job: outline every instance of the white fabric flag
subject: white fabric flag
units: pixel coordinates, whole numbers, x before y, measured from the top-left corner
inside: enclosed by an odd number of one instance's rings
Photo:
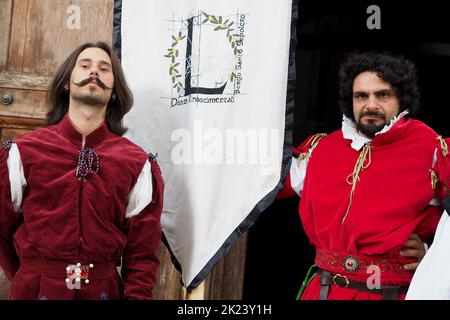
[[[126,136],[149,152],[156,152],[166,186],[162,220],[163,231],[173,254],[181,267],[183,284],[188,287],[262,198],[275,188],[279,180],[282,160],[291,15],[291,0],[214,0],[123,0],[121,25],[122,63],[127,79],[135,98],[134,108],[125,118],[125,125],[130,129]]]

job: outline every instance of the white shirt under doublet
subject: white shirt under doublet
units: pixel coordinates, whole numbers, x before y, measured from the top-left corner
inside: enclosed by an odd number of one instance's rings
[[[153,186],[150,160],[147,160],[135,184],[128,195],[128,201],[126,209],[126,218],[129,218],[138,214],[151,202],[153,191]],[[12,143],[8,156],[7,163],[8,168],[13,208],[16,212],[20,212],[23,198],[23,193],[27,185],[19,150],[16,144]]]
[[[19,151],[17,145],[13,142],[9,151],[7,162],[9,177],[11,193],[13,208],[16,212],[20,212],[22,203],[23,196],[23,192],[27,184],[25,177],[22,163]]]
[[[129,218],[140,213],[151,201],[153,192],[152,178],[151,167],[149,160],[147,160],[135,184],[129,194],[128,198],[128,202],[126,210],[126,218]]]

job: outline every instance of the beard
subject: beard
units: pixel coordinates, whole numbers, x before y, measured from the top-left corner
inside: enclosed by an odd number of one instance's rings
[[[97,107],[102,107],[109,102],[108,101],[108,100],[103,97],[103,95],[97,92],[93,91],[90,91],[86,93],[84,92],[80,92],[74,93],[71,95],[73,99],[83,103],[84,104],[89,105],[94,107],[99,106]]]
[[[83,103],[84,104],[94,106],[92,107],[98,106],[102,107],[108,103],[109,99],[107,99],[99,92],[95,90],[87,90],[80,92],[74,91],[71,95],[73,99]],[[92,80],[96,80],[98,86],[104,90],[107,89],[111,89],[107,85],[102,82],[99,78],[95,77],[90,77],[77,83],[73,81],[71,82],[80,88],[85,86],[91,82]]]
[[[384,114],[376,112],[366,111],[368,112],[361,113],[356,127],[357,131],[361,133],[369,138],[373,139],[374,138],[376,133],[377,133],[383,129],[387,123],[386,122],[386,117]],[[376,120],[370,119],[365,123],[362,122],[362,118],[365,116],[374,116],[384,121],[380,124],[376,123]]]

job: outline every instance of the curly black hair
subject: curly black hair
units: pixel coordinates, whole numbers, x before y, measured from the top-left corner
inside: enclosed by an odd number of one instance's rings
[[[392,86],[395,91],[400,103],[400,112],[409,109],[409,116],[413,116],[417,113],[419,106],[420,93],[417,84],[417,72],[414,63],[400,55],[396,56],[385,52],[381,53],[371,52],[362,53],[356,52],[352,52],[344,61],[340,66],[339,75],[339,105],[342,113],[349,118],[355,120],[353,110],[353,104],[352,93],[354,79],[361,73],[366,71],[375,72],[381,78]]]

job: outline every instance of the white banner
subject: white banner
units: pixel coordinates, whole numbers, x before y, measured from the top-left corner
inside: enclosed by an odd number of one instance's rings
[[[135,98],[134,108],[125,118],[125,125],[129,128],[128,137],[149,152],[156,152],[166,186],[162,220],[163,230],[171,250],[181,266],[183,283],[187,288],[262,198],[275,188],[280,178],[283,147],[291,12],[291,0],[196,0],[123,0],[121,29],[122,45],[122,64]]]

